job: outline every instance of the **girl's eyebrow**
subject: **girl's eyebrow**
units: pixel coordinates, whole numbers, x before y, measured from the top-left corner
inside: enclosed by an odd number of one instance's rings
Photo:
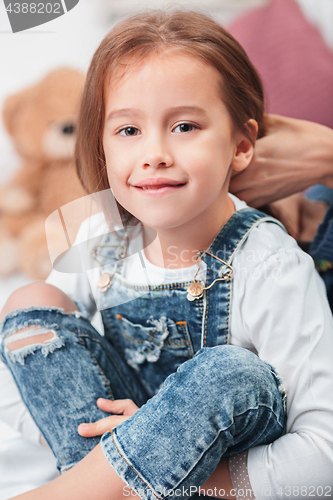
[[[134,108],[125,108],[116,110],[110,112],[107,117],[107,121],[109,121],[114,118],[125,116],[136,116],[140,117],[143,116],[143,112],[141,110]]]
[[[167,114],[170,118],[179,114],[190,114],[198,116],[202,118],[207,117],[207,113],[205,109],[198,106],[180,106],[176,107],[171,107]]]
[[[177,106],[169,109],[166,114],[170,118],[183,113],[195,115],[203,118],[207,117],[207,112],[203,108],[196,106]],[[134,116],[141,117],[145,114],[142,110],[135,108],[124,108],[116,110],[110,112],[107,117],[107,122],[115,118],[120,117]]]

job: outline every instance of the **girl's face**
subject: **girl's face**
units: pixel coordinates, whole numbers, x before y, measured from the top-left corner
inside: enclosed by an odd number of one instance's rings
[[[252,149],[243,138],[234,132],[228,112],[219,94],[220,76],[216,69],[196,58],[187,55],[171,53],[167,55],[147,59],[142,63],[133,67],[123,75],[118,72],[114,77],[115,83],[107,89],[106,117],[103,140],[109,183],[118,202],[145,225],[158,229],[173,228],[195,222],[197,229],[227,208],[227,191],[232,167],[241,171],[249,162],[251,157],[244,163],[245,141],[247,149]]]

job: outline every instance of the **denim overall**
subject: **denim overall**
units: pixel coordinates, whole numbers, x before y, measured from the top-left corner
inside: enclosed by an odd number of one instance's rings
[[[181,498],[193,496],[196,488],[204,483],[215,469],[222,456],[231,456],[257,445],[271,442],[284,433],[285,407],[278,377],[273,368],[248,350],[228,344],[233,281],[230,271],[234,256],[253,228],[264,221],[278,223],[257,210],[246,208],[234,213],[221,230],[202,258],[207,266],[205,289],[202,298],[187,301],[187,289],[191,282],[166,284],[154,287],[133,285],[124,279],[124,260],[119,260],[119,239],[111,232],[96,250],[102,265],[100,273],[111,273],[118,264],[110,287],[101,291],[98,300],[105,331],[105,337],[99,335],[84,315],[78,311],[66,314],[58,308],[30,308],[9,313],[2,323],[1,356],[10,369],[29,410],[57,458],[59,471],[63,471],[73,466],[100,442],[100,438],[83,438],[76,432],[79,423],[95,421],[108,415],[96,408],[97,397],[120,399],[131,398],[140,408],[135,415],[102,436],[101,444],[107,459],[120,476],[143,498],[166,498],[175,494]],[[47,346],[36,345],[10,352],[5,341],[8,335],[30,325],[40,325],[55,332],[53,341]]]

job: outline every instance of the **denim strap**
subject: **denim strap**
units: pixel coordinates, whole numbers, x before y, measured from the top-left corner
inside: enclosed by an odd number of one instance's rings
[[[262,212],[252,208],[247,207],[234,213],[222,228],[212,243],[208,250],[201,258],[207,264],[206,287],[210,286],[216,278],[226,275],[230,272],[230,267],[220,262],[219,258],[231,265],[236,253],[249,235],[252,228],[264,221],[275,223],[283,227],[278,221]],[[201,347],[211,347],[227,343],[229,334],[230,324],[231,297],[232,293],[233,276],[223,281],[218,281],[210,288],[204,291],[205,310],[203,319],[202,338]]]

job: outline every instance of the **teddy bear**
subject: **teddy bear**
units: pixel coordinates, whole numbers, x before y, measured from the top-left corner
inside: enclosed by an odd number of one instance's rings
[[[3,107],[3,122],[17,152],[22,160],[22,165],[8,184],[0,187],[0,276],[8,275],[14,272],[21,272],[33,280],[44,280],[52,269],[48,245],[57,245],[57,228],[46,241],[45,222],[49,215],[61,207],[87,194],[81,184],[75,168],[74,153],[77,117],[85,80],[85,76],[78,71],[68,68],[60,68],[52,71],[37,83],[7,98]],[[53,247],[53,255],[57,251]]]

